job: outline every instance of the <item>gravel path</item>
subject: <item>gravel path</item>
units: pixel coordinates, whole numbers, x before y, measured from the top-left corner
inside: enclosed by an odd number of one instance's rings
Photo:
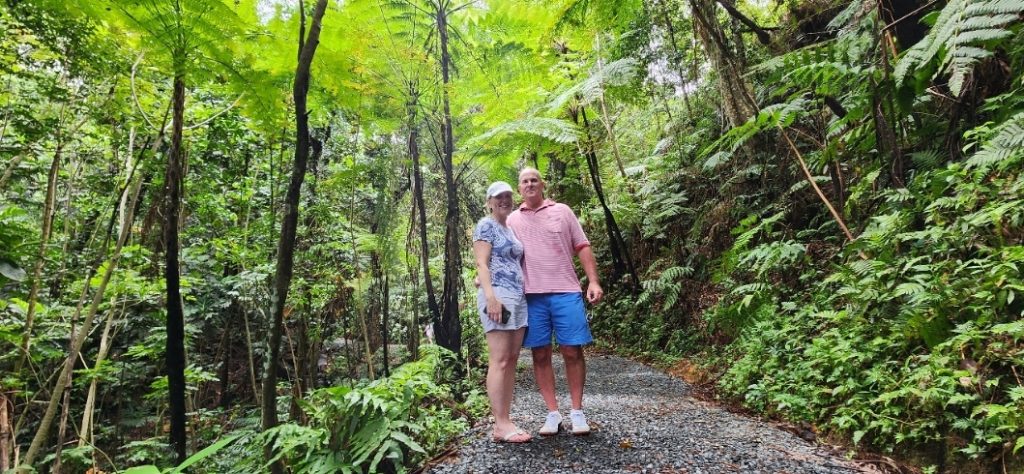
[[[529,352],[524,350],[520,358],[515,399],[512,409],[513,419],[520,427],[534,434],[533,442],[518,445],[492,442],[489,437],[491,426],[487,421],[465,433],[462,445],[454,452],[426,470],[432,473],[726,473],[744,472],[785,473],[831,473],[878,472],[850,462],[773,425],[734,414],[690,396],[688,384],[645,365],[614,356],[588,353],[588,375],[584,404],[593,431],[590,436],[576,437],[564,432],[547,439],[535,435],[547,412],[533,381]],[[569,402],[560,355],[554,357],[560,403],[567,424]]]

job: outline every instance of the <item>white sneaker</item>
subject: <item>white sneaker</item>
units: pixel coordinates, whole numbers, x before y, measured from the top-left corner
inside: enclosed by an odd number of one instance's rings
[[[579,436],[589,435],[591,430],[584,413],[582,410],[571,410],[570,414],[570,418],[572,426],[571,434]]]
[[[538,434],[542,436],[552,436],[557,434],[561,428],[562,417],[560,413],[556,411],[548,412],[544,425],[539,429]]]

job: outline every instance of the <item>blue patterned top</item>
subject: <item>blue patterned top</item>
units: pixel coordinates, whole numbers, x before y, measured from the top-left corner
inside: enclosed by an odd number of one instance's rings
[[[489,216],[481,219],[476,225],[473,236],[473,241],[485,241],[492,245],[489,266],[491,273],[492,286],[496,288],[502,288],[516,295],[522,295],[524,290],[524,281],[521,263],[523,255],[523,245],[515,236],[510,228],[502,225]]]

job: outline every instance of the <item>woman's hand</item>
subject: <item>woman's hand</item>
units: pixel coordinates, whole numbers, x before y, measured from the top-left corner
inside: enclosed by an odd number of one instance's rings
[[[501,323],[501,314],[502,304],[498,301],[496,297],[492,296],[487,298],[487,314],[489,318],[493,321],[497,323]]]

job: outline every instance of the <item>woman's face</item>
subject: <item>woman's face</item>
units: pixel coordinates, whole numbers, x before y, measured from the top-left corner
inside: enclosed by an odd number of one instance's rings
[[[491,209],[492,215],[499,216],[503,216],[507,217],[513,210],[512,192],[503,192],[490,198],[488,204]]]

